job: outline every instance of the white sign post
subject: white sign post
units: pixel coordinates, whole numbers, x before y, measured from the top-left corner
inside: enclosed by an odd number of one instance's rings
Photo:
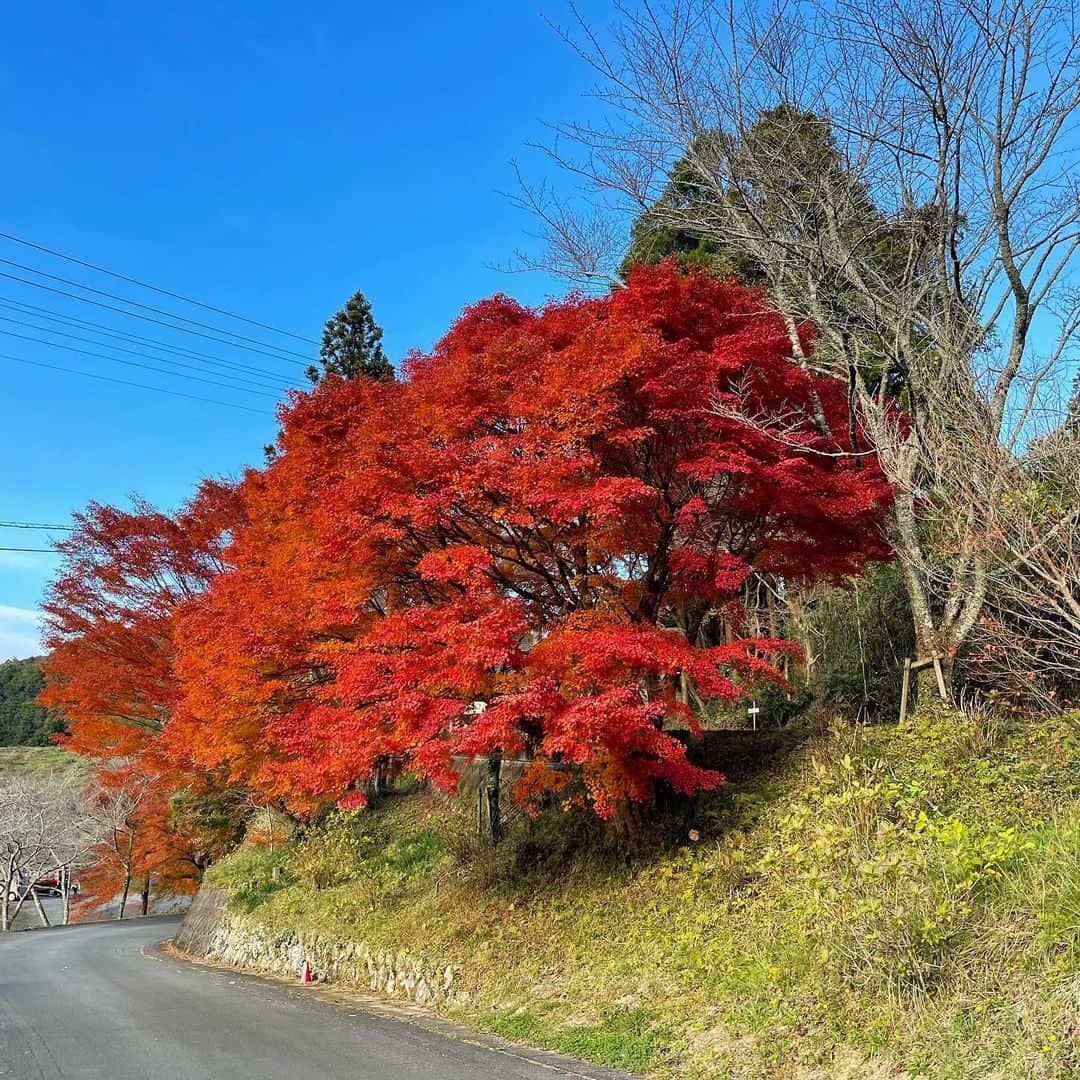
[[[753,700],[751,706],[748,709],[748,715],[751,719],[752,723],[752,730],[757,731],[757,719],[760,709]]]

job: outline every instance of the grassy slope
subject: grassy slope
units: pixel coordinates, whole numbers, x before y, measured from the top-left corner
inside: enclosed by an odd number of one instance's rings
[[[58,747],[0,747],[0,778],[18,773],[27,773],[39,775],[47,774],[59,769],[89,769],[89,762]]]
[[[471,998],[458,1014],[469,1023],[629,1069],[669,1076],[893,1076],[902,1067],[932,1077],[1080,1077],[1080,717],[999,735],[955,716],[923,717],[909,729],[842,730],[815,737],[772,768],[742,778],[695,807],[675,842],[653,856],[626,862],[567,838],[568,822],[540,822],[540,843],[509,845],[494,859],[469,839],[467,818],[430,795],[392,800],[379,812],[354,815],[275,853],[244,848],[210,872],[250,918],[394,948],[424,950],[434,959],[461,965]],[[274,862],[290,871],[271,882]]]

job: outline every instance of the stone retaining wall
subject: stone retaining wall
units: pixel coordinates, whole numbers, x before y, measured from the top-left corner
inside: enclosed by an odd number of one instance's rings
[[[228,895],[221,889],[202,888],[192,904],[176,942],[181,949],[194,956],[258,972],[298,977],[306,960],[314,979],[359,988],[429,1006],[447,1005],[465,997],[457,985],[457,971],[451,966],[437,965],[423,954],[372,950],[362,943],[329,941],[291,929],[280,930],[259,923],[236,911],[228,911]]]

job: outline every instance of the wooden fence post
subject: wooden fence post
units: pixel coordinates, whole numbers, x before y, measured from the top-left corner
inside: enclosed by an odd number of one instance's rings
[[[933,663],[938,685],[939,695],[942,701],[948,701],[948,694],[945,682],[940,657],[941,656],[935,655]]]
[[[904,664],[902,688],[899,719],[901,724],[905,721],[907,713],[911,676],[911,659],[905,656]]]

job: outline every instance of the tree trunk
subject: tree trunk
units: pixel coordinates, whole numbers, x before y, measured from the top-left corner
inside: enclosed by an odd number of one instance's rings
[[[123,919],[130,888],[131,880],[131,875],[130,870],[125,872],[124,882],[121,893],[120,904],[116,919]]]
[[[816,666],[818,658],[810,630],[809,611],[805,600],[803,587],[792,583],[788,588],[786,599],[792,635],[799,646],[803,655],[802,660],[805,685],[811,692],[816,690]]]
[[[946,685],[946,700],[952,693],[953,656],[954,650],[948,627],[936,625],[931,607],[929,590],[922,571],[923,560],[914,508],[909,502],[898,500],[894,507],[896,527],[893,537],[902,580],[910,603],[917,648],[916,660],[929,660],[935,656],[939,658]],[[912,672],[912,688],[917,697],[919,691],[924,689],[935,696],[939,695],[936,673],[932,665]]]
[[[47,927],[51,925],[42,905],[40,896],[37,891],[31,885],[30,892],[42,927]]]
[[[150,891],[151,877],[148,873],[144,880],[141,893],[141,913],[144,917],[149,914]]]
[[[5,878],[2,883],[3,892],[0,896],[0,932],[7,932],[14,917],[10,910],[8,895],[16,876],[14,856],[8,855],[5,870]]]
[[[118,839],[114,834],[113,847],[119,858],[124,871],[124,880],[121,895],[121,901],[117,919],[123,919],[125,915],[126,905],[132,883],[134,855],[135,829],[130,820],[126,820],[124,824],[127,831],[126,854],[120,855]]]
[[[62,899],[62,925],[68,925],[70,921],[71,875],[70,869],[66,867],[60,870],[58,874],[58,882],[60,886]]]
[[[501,752],[495,751],[488,757],[488,780],[486,792],[490,835],[493,844],[497,846],[503,837],[500,802],[501,782]]]
[[[930,657],[940,650],[926,586],[921,570],[921,553],[913,511],[906,507],[896,507],[895,512],[899,526],[894,537],[901,577],[908,595],[919,656],[920,659]]]
[[[0,929],[6,931],[11,929],[25,902],[28,893],[19,890],[18,875],[14,857],[10,857],[7,872],[7,879],[3,887],[3,894],[0,905]],[[8,891],[14,889],[18,898],[13,902],[8,901]]]

